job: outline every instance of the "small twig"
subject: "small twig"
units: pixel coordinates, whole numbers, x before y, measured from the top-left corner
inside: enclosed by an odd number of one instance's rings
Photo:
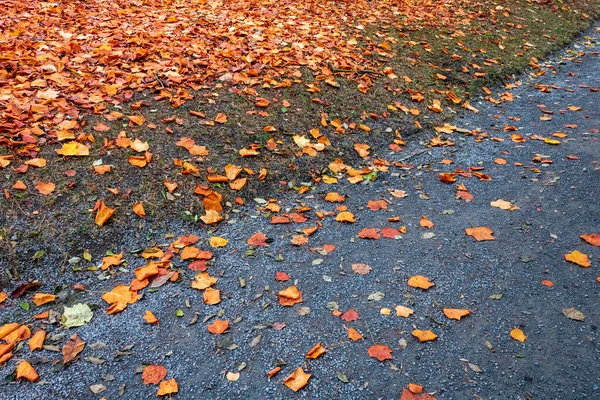
[[[155,79],[159,82],[162,87],[165,88],[165,87],[162,81],[161,81],[155,71],[154,76],[155,74]]]
[[[367,322],[365,322],[365,325],[370,336],[374,344],[376,343],[374,339],[374,337],[371,332]]]
[[[431,149],[426,148],[412,153],[396,161],[401,162],[403,162],[418,155],[422,154],[430,150]]]
[[[430,319],[435,323],[443,326],[448,327],[448,325],[442,322],[437,320],[430,314]]]
[[[471,225],[472,228],[475,228],[474,224],[472,222],[469,217],[466,217],[466,218]]]

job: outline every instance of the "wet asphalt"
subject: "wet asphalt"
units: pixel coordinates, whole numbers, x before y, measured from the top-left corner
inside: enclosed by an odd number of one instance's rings
[[[89,292],[65,291],[64,305],[82,301],[96,308],[92,321],[83,327],[63,331],[58,324],[49,324],[47,344],[61,347],[74,330],[88,344],[77,360],[62,368],[60,353],[44,350],[30,354],[26,345],[0,371],[0,399],[124,399],[155,398],[157,386],[143,384],[138,367],[147,364],[162,364],[179,384],[179,399],[398,399],[408,383],[418,383],[439,399],[600,399],[600,281],[600,249],[583,242],[579,235],[600,232],[600,92],[592,90],[600,87],[600,33],[597,26],[542,67],[546,75],[521,77],[522,85],[510,91],[515,100],[496,105],[482,99],[472,103],[481,112],[459,111],[454,126],[489,134],[480,141],[458,132],[445,136],[455,142],[455,146],[427,148],[423,145],[434,133],[409,137],[404,152],[378,154],[387,160],[410,164],[414,169],[393,168],[368,185],[322,185],[312,194],[278,199],[283,209],[293,211],[305,202],[311,209],[307,223],[272,226],[252,201],[215,234],[229,239],[228,247],[213,250],[216,261],[208,271],[219,279],[222,301],[217,305],[204,305],[201,292],[190,288],[193,271],[185,272],[181,280],[150,291],[120,314],[107,316],[101,294],[119,283],[128,283],[134,274],[124,271],[120,277],[106,281],[91,278],[84,282]],[[202,236],[198,247],[208,249],[208,235],[173,221],[150,232],[122,232],[120,248],[109,250],[125,252],[129,271],[145,263],[127,252],[147,246],[149,242],[168,243],[167,232],[177,236],[195,233]],[[314,211],[333,211],[337,205],[322,200],[329,190],[346,194],[345,206],[357,216],[355,224],[341,224],[328,216],[306,246],[292,246],[289,241],[297,229],[315,225]],[[459,176],[455,184],[441,183],[437,173],[482,166],[491,181]],[[11,381],[10,375],[20,359],[31,360],[41,377],[38,383]],[[404,227],[408,230],[400,239],[362,239],[357,236],[362,228]],[[299,366],[312,375],[308,385],[296,394],[283,385],[282,380]],[[303,302],[292,307],[279,306],[277,292],[295,283],[303,293]],[[368,356],[367,349],[375,342],[391,347],[393,359],[382,363]],[[491,227],[496,240],[479,242],[464,234],[466,227]],[[247,238],[261,230],[274,242],[248,255]],[[592,266],[586,269],[565,261],[563,255],[576,249],[589,255]],[[0,310],[0,322],[23,317],[16,301],[10,300]],[[215,317],[230,320],[229,332],[212,336],[206,329]],[[408,287],[408,278],[424,274],[436,285],[427,291]],[[472,313],[460,321],[446,319],[440,308],[466,308]],[[434,342],[419,343],[410,333],[415,329],[430,329],[439,336]],[[546,138],[557,132],[568,134],[557,146],[529,138],[533,135]],[[361,317],[348,323],[331,313],[336,308],[343,312],[354,308]],[[69,274],[60,276],[47,264],[49,282],[73,284]],[[574,307],[586,314],[583,322],[567,319],[561,309]],[[491,200],[507,199],[520,209],[511,211],[490,207]],[[470,203],[456,198],[456,183],[465,185],[474,198]],[[328,353],[311,361],[304,354],[319,342]],[[388,200],[388,210],[372,211],[366,207],[369,200]],[[411,307],[415,313],[407,319],[395,315],[395,305]],[[372,269],[366,276],[353,273],[351,265],[356,263],[368,264]],[[524,343],[513,340],[508,333],[518,326],[528,337]],[[151,326],[143,322],[144,310],[151,310],[161,323]],[[348,340],[345,326],[358,330],[365,339],[355,342]],[[418,226],[423,214],[436,224],[431,230]],[[273,278],[278,271],[289,273],[291,281],[279,282]],[[269,381],[265,374],[279,364],[283,370]],[[392,197],[387,189],[405,190],[407,198]],[[102,383],[107,390],[95,395],[89,386]],[[239,381],[228,381],[225,373],[240,371]],[[317,250],[328,243],[336,249],[327,255]],[[511,134],[524,135],[525,143],[512,142]],[[554,287],[542,286],[541,280],[552,280]],[[391,315],[381,315],[382,307],[392,309]],[[495,164],[496,157],[506,159],[506,165]],[[392,216],[400,216],[402,222],[388,222]],[[185,269],[186,264],[176,259],[175,266]],[[531,161],[537,156],[553,163]],[[454,161],[451,165],[441,164],[442,158]],[[544,115],[553,117],[551,121],[539,120]]]

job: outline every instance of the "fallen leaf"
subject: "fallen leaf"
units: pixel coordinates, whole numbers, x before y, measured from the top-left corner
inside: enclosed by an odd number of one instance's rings
[[[514,329],[510,331],[510,337],[517,341],[524,342],[527,338],[527,337],[522,330],[518,328],[514,328]]]
[[[593,233],[591,234],[584,234],[579,237],[591,245],[599,247],[600,245],[600,234]]]
[[[226,246],[228,242],[228,240],[224,238],[220,237],[212,236],[209,243],[210,243],[211,247],[216,248],[218,248]]]
[[[56,296],[51,294],[41,293],[36,293],[33,298],[33,301],[36,306],[40,306],[54,301],[56,298]]]
[[[287,377],[283,380],[283,384],[295,392],[297,392],[308,384],[311,374],[305,373],[301,367],[299,367]]]
[[[444,307],[443,312],[447,318],[451,319],[460,320],[461,318],[470,314],[470,311],[465,309],[451,309],[445,308]]]
[[[350,309],[340,316],[340,318],[341,318],[348,322],[354,321],[359,319],[359,315],[357,311],[353,309]]]
[[[215,305],[220,303],[221,301],[220,294],[220,290],[211,288],[209,287],[204,290],[203,297],[204,303],[208,305]]]
[[[38,330],[29,340],[28,343],[29,348],[31,352],[42,349],[45,339],[46,335],[46,331],[42,330]]]
[[[382,362],[389,359],[392,359],[392,349],[387,346],[380,344],[373,344],[368,350],[368,354],[371,358],[375,358],[380,361]]]
[[[153,313],[149,310],[145,310],[144,321],[149,324],[155,324],[159,323],[159,321]],[[162,379],[165,377],[161,378]]]
[[[229,327],[229,321],[227,320],[220,320],[216,319],[213,323],[208,326],[208,331],[213,334],[215,334],[215,335],[224,333]]]
[[[291,286],[287,288],[278,292],[279,299],[279,303],[284,306],[292,306],[298,303],[303,302],[302,296],[302,292],[300,292],[296,286]]]
[[[432,228],[436,225],[425,216],[422,216],[420,222],[419,221],[420,226],[428,229]]]
[[[318,343],[306,353],[306,358],[311,359],[315,359],[326,353],[326,352],[325,348],[320,344],[322,343]]]
[[[407,318],[415,312],[411,309],[407,307],[399,305],[398,304],[395,308],[396,315],[402,317]]]
[[[146,216],[145,210],[142,202],[133,204],[132,210],[135,214],[143,218],[144,217]]]
[[[418,275],[416,276],[412,276],[408,281],[408,285],[414,288],[419,288],[425,290],[429,289],[429,288],[434,286],[436,285],[429,281],[429,278],[428,278],[424,276]]]
[[[481,226],[482,227],[466,228],[465,233],[466,231],[466,235],[471,236],[477,241],[490,241],[497,240],[492,236],[493,232],[489,227]]]
[[[430,330],[419,330],[417,329],[412,331],[412,335],[418,338],[420,342],[426,342],[435,340],[438,336],[433,332]]]
[[[363,337],[358,331],[353,328],[348,328],[348,338],[354,341],[357,341],[363,338]]]
[[[582,323],[585,319],[585,315],[580,311],[574,308],[563,308],[562,311],[564,315],[568,318],[573,320],[582,321]]]
[[[40,182],[34,187],[43,195],[48,195],[52,193],[55,190],[56,186],[54,183],[50,182]]]
[[[116,209],[113,209],[105,205],[106,204],[102,201],[98,209],[95,219],[95,224],[99,226],[103,226],[114,213]]]
[[[63,360],[63,364],[66,364],[74,359],[84,348],[86,344],[78,335],[77,333],[74,333],[65,344],[62,349]]]
[[[247,244],[251,245],[252,246],[266,246],[267,244],[267,237],[264,233],[260,232],[258,232],[252,236],[247,240]]]
[[[572,262],[582,267],[587,268],[591,266],[591,264],[589,261],[588,255],[578,251],[579,250],[574,250],[573,252],[566,254],[564,254],[564,259],[569,262]]]
[[[33,367],[28,361],[22,361],[17,365],[16,372],[16,379],[24,378],[31,382],[35,382],[39,379],[39,375]]]
[[[365,264],[357,263],[356,264],[352,264],[352,268],[353,272],[357,274],[364,275],[368,274],[372,269],[369,265]]]
[[[336,221],[341,222],[353,223],[356,222],[355,217],[353,213],[347,211],[343,211],[343,212],[338,213],[335,219]]]
[[[173,378],[172,378],[161,382],[160,381],[159,388],[156,395],[161,396],[172,394],[178,392],[178,385],[175,379]]]
[[[142,375],[142,379],[145,385],[149,385],[151,384],[156,385],[160,383],[167,375],[167,370],[164,366],[158,365],[149,365],[144,368]]]

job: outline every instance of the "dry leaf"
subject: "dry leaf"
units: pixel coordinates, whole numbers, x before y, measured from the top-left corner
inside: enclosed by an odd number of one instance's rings
[[[33,367],[28,361],[22,361],[17,365],[16,372],[16,379],[24,378],[31,382],[35,382],[39,379],[39,375]]]
[[[103,226],[114,213],[115,209],[110,208],[102,201],[98,209],[95,219],[95,224],[99,226]]]
[[[63,364],[66,364],[74,359],[84,348],[86,344],[78,335],[76,332],[70,338],[65,344],[62,349],[63,360]]]
[[[562,311],[564,315],[568,318],[573,320],[582,321],[582,323],[585,319],[585,315],[580,311],[574,308],[563,308]]]
[[[527,338],[527,337],[522,330],[518,328],[514,328],[514,329],[510,331],[510,335],[513,339],[517,341],[524,342]]]
[[[464,231],[466,231],[466,235],[471,236],[477,240],[475,241],[491,241],[496,240],[492,235],[493,231],[490,228],[483,226],[480,227],[468,228]]]
[[[408,285],[414,288],[419,288],[425,290],[429,289],[431,287],[436,285],[429,281],[429,278],[428,278],[424,276],[418,275],[416,276],[412,276],[408,281]]]
[[[451,319],[460,320],[461,318],[470,314],[470,311],[465,309],[451,309],[445,308],[444,307],[443,312],[447,318]]]
[[[149,385],[151,384],[156,385],[160,383],[167,375],[167,370],[164,366],[158,365],[149,365],[145,367],[142,373],[142,379],[145,385]]]
[[[357,263],[356,264],[352,264],[352,268],[353,272],[357,274],[364,275],[368,274],[372,269],[369,265],[365,264]]]
[[[371,358],[375,358],[381,362],[390,359],[392,359],[392,349],[387,346],[380,344],[373,344],[368,350],[368,354]]]
[[[435,340],[438,336],[430,330],[412,330],[412,335],[418,338],[420,342],[426,342]]]
[[[311,359],[315,359],[326,353],[326,352],[325,348],[320,344],[322,343],[317,343],[312,349],[307,352],[306,357],[306,358]]]
[[[569,262],[572,262],[582,267],[587,268],[591,266],[591,264],[589,261],[588,255],[580,252],[578,250],[574,250],[573,252],[566,254],[564,254],[564,259]]]
[[[396,315],[399,316],[406,318],[407,318],[415,312],[411,309],[407,307],[399,305],[398,304],[395,308]]]
[[[584,234],[579,237],[584,240],[588,243],[594,246],[600,246],[600,234],[593,233],[591,234]]]
[[[172,378],[167,380],[160,382],[158,392],[157,390],[157,395],[162,396],[171,394],[179,392],[178,391],[178,385],[175,379],[173,378]]]
[[[213,323],[208,326],[208,331],[213,334],[221,334],[225,332],[229,327],[229,321],[227,320],[220,320],[216,319]]]
[[[284,379],[283,384],[295,392],[299,391],[301,389],[307,385],[310,378],[312,374],[305,373],[301,367],[298,367],[294,372]]]

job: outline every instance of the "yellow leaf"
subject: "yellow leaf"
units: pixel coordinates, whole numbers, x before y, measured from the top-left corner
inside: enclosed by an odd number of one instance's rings
[[[514,329],[510,331],[510,335],[513,339],[517,341],[524,342],[527,338],[527,337],[521,329],[517,328]]]
[[[214,236],[210,238],[210,245],[214,248],[218,248],[226,246],[228,244],[228,240],[224,238]]]
[[[76,141],[71,141],[73,142],[65,143],[61,149],[56,150],[57,154],[65,156],[89,156],[89,151],[88,147]]]
[[[429,330],[413,330],[412,335],[418,338],[420,342],[424,342],[431,341],[435,340],[438,336],[436,334]]]
[[[452,309],[444,308],[443,311],[446,317],[450,319],[460,320],[461,318],[470,314],[470,311],[465,309]]]

